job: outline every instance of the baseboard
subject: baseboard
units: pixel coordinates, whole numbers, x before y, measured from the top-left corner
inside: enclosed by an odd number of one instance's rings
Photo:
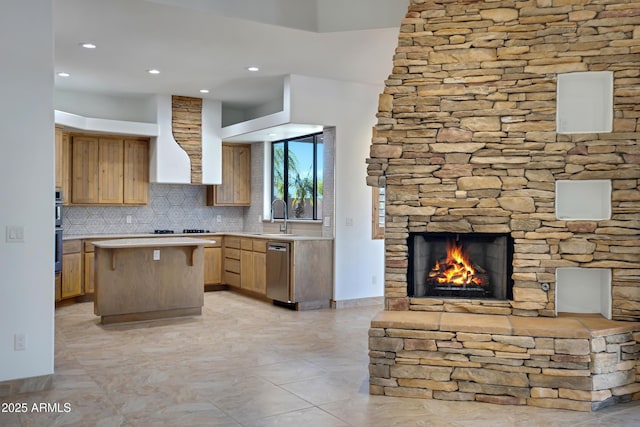
[[[351,308],[356,307],[369,306],[380,305],[380,306],[384,305],[384,299],[383,295],[378,297],[372,297],[353,299],[334,301],[336,300],[332,300],[331,305],[332,308],[336,309]]]
[[[0,382],[0,398],[11,396],[18,394],[25,393],[42,391],[51,389],[53,386],[53,374],[45,375],[12,380],[4,381]]]

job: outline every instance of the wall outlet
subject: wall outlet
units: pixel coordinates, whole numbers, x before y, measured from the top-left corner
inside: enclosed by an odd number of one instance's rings
[[[159,249],[155,249],[154,251],[153,249],[153,260],[156,261],[160,260],[160,251]]]
[[[17,333],[15,334],[14,335],[14,351],[25,351],[26,349],[26,335],[23,333]]]
[[[126,223],[128,224],[132,224],[132,215],[126,215]]]
[[[346,220],[346,226],[350,227],[353,226],[353,218],[351,217],[347,217]]]
[[[323,220],[323,225],[326,227],[330,227],[331,225],[331,217],[329,216],[325,216]]]
[[[216,217],[216,221],[217,223],[221,223],[222,221],[222,217],[221,215],[217,215]]]

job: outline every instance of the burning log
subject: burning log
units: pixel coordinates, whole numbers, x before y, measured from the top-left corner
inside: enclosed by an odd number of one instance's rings
[[[462,246],[450,240],[447,244],[447,250],[446,257],[436,261],[434,266],[428,274],[428,281],[436,286],[440,285],[456,287],[485,287],[489,282],[486,270],[470,261],[467,253],[463,251]]]

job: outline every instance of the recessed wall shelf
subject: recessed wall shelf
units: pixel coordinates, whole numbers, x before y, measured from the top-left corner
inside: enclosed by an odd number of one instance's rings
[[[583,268],[558,268],[556,271],[556,312],[583,313],[599,313],[608,319],[612,319],[611,274],[611,269]]]
[[[560,180],[556,182],[555,202],[556,218],[563,220],[603,220],[610,219],[611,215],[611,180]]]
[[[612,131],[613,109],[613,73],[608,71],[600,72],[583,72],[559,74],[557,82],[557,109],[556,113],[557,127],[557,133],[567,134],[576,133],[606,133]]]

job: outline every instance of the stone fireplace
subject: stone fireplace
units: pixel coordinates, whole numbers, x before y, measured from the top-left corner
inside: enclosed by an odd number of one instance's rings
[[[589,410],[640,397],[640,148],[640,4],[621,0],[597,1],[507,0],[495,2],[476,0],[411,0],[407,15],[402,22],[392,70],[379,101],[378,123],[373,130],[367,184],[385,188],[385,311],[372,321],[370,333],[371,393],[391,395]],[[433,283],[445,274],[439,263],[447,258],[447,241],[465,245],[474,270],[471,284]]]

